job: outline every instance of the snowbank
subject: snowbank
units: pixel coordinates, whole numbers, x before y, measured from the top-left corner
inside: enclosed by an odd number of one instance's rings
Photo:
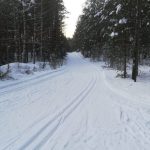
[[[105,82],[110,89],[117,93],[118,93],[126,98],[126,99],[131,100],[137,100],[143,102],[150,103],[150,91],[149,93],[150,87],[150,67],[148,66],[140,66],[139,69],[139,74],[138,79],[136,83],[130,78],[125,79],[118,77],[116,71],[111,69],[104,69],[103,74],[103,75]],[[129,68],[128,72],[131,74],[131,68]]]
[[[40,72],[44,70],[51,70],[50,66],[49,66],[47,62],[44,68],[42,67],[43,63],[37,62],[36,64],[28,63],[13,63],[9,64],[9,68],[8,70],[8,65],[6,65],[0,66],[0,72],[2,73],[6,73],[8,72],[6,79],[5,77],[4,80],[8,79],[12,79],[17,80],[23,78],[27,76],[31,76],[32,75],[36,72]]]

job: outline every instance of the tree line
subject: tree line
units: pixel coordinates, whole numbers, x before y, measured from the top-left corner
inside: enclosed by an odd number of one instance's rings
[[[139,65],[139,63],[142,64],[143,60],[147,60],[149,63],[150,55],[150,1],[146,0],[87,0],[83,10],[83,14],[79,18],[76,30],[73,39],[75,44],[74,45],[75,48],[79,48],[85,57],[89,57],[93,60],[98,60],[102,59],[111,67],[123,71],[123,77],[126,78],[127,76],[127,64],[132,62],[132,78],[135,82],[137,80]]]
[[[14,62],[20,62],[27,63],[32,61],[35,65],[36,60],[37,61],[43,62],[43,68],[47,60],[54,68],[58,65],[62,65],[63,62],[66,55],[66,50],[68,49],[68,45],[67,40],[63,33],[64,22],[63,22],[66,12],[63,2],[63,0],[0,0],[0,65],[7,64]]]

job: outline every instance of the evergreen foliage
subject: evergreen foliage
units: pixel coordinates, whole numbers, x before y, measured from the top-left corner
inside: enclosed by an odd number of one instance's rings
[[[63,34],[63,30],[64,24],[63,20],[65,16],[66,12],[64,5],[62,0],[0,0],[0,65],[7,64],[11,62],[22,62],[27,63],[32,61],[34,63],[37,61],[41,61],[45,63],[47,60],[54,67],[62,64],[66,55],[66,51],[68,48],[68,46],[66,38]]]
[[[150,58],[150,10],[150,1],[148,0],[105,0],[87,0],[83,12],[78,21],[77,27],[74,36],[74,40],[76,44],[75,48],[79,48],[85,57],[89,57],[93,60],[98,60],[102,58],[106,61],[109,66],[122,71],[125,79],[127,75],[127,65],[132,59],[133,65],[132,78],[135,82],[138,75],[138,67],[139,63],[143,62],[144,59]]]

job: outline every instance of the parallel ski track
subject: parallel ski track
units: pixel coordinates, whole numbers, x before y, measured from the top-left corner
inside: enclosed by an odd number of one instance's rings
[[[89,83],[87,85],[69,104],[60,111],[46,123],[39,129],[38,130],[33,136],[28,138],[28,140],[24,142],[24,144],[17,149],[19,150],[23,150],[30,149],[30,146],[35,147],[31,149],[37,150],[41,149],[44,144],[50,139],[57,130],[58,129],[60,125],[62,125],[65,121],[74,111],[85,99],[87,97],[94,87],[96,83],[97,79],[97,74],[93,74],[93,76]],[[20,138],[18,138],[4,148],[3,149],[3,150],[7,150],[10,149],[11,146],[17,142]],[[34,145],[34,143],[42,136],[44,136],[45,137],[39,140],[41,141],[37,143],[39,144]],[[37,124],[41,123],[43,119],[41,119]],[[46,130],[47,131],[46,134],[47,132],[46,136],[44,133]],[[44,119],[49,117],[50,116],[46,116]],[[54,127],[52,128],[50,127],[54,125]],[[44,135],[42,135],[43,133]]]
[[[8,92],[12,92],[18,90],[16,91],[21,90],[27,87],[31,84],[31,85],[34,84],[34,85],[46,80],[50,78],[52,79],[54,78],[62,75],[68,71],[66,67],[65,69],[63,69],[55,71],[40,75],[35,78],[33,78],[22,81],[16,83],[8,84],[10,85],[0,87],[0,91],[1,90],[3,91],[0,92],[0,96],[7,94]],[[6,102],[4,101],[0,101],[0,103]],[[3,90],[4,89],[4,92]]]

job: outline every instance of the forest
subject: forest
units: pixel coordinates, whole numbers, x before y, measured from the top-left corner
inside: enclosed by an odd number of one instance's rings
[[[45,66],[45,62],[49,62],[50,66],[54,68],[63,64],[68,51],[72,51],[77,50],[81,51],[84,57],[88,57],[95,61],[102,61],[106,62],[108,66],[122,72],[121,77],[128,78],[128,65],[132,66],[132,79],[136,82],[139,71],[139,66],[144,64],[149,65],[150,61],[150,1],[148,0],[87,0],[84,5],[83,12],[79,17],[74,35],[72,39],[66,38],[63,31],[65,26],[64,20],[67,13],[63,0],[0,0],[0,65],[8,64],[14,62],[20,62],[24,63],[33,62],[34,65],[38,61],[43,63],[43,69]]]
[[[66,54],[66,50],[68,47],[67,40],[63,33],[64,22],[63,20],[67,11],[66,10],[62,0],[0,0],[0,65],[8,64],[14,62],[19,62],[26,63],[31,62],[35,63],[37,61],[43,62],[43,69],[45,65],[45,62],[49,62],[52,67],[54,67],[62,65]]]
[[[79,18],[74,36],[74,47],[80,49],[82,53],[85,57],[89,57],[93,60],[103,60],[112,68],[122,71],[122,75],[125,79],[128,75],[127,70],[128,64],[132,65],[132,80],[136,81],[138,74],[138,66],[144,64],[150,64],[150,0],[87,0],[84,8],[83,13]]]
[[[0,0],[0,150],[150,150],[150,0]]]

